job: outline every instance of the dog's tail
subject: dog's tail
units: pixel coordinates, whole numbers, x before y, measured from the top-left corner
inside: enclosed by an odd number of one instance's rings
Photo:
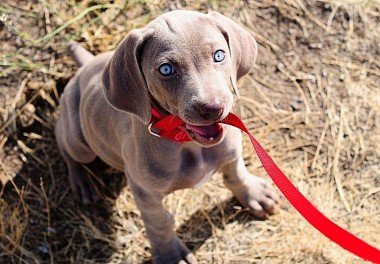
[[[70,41],[68,45],[67,50],[69,54],[74,60],[79,67],[80,67],[86,64],[94,58],[94,55],[84,48],[77,42],[73,41]]]

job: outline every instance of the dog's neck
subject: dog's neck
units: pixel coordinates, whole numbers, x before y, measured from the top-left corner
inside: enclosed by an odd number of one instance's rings
[[[170,113],[158,103],[158,102],[150,93],[149,96],[150,94],[150,99],[152,108],[156,109],[162,116],[166,116],[171,114]]]

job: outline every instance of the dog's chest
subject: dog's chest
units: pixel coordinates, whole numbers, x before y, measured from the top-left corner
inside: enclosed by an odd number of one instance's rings
[[[220,152],[208,149],[200,148],[184,148],[181,152],[180,156],[180,160],[179,173],[188,175],[192,173],[192,172],[197,173],[202,173],[215,170],[223,161],[223,156]]]
[[[196,151],[185,149],[182,154],[181,157],[180,174],[182,179],[188,179],[189,184],[198,186],[209,180],[214,173],[219,169],[221,161],[221,157],[218,155],[214,155],[213,159],[210,155],[200,150]]]
[[[215,164],[213,164],[206,159],[205,159],[204,155],[200,149],[195,150],[193,149],[189,149],[185,148],[181,153],[180,157],[180,161],[178,169],[179,180],[185,184],[189,186],[193,186],[203,178],[207,174],[212,174],[215,166]]]
[[[220,170],[222,166],[228,162],[236,157],[236,153],[235,148],[226,150],[222,146],[214,148],[185,148],[182,150],[179,158],[178,177],[176,181],[180,183],[181,187],[191,187],[195,185],[199,185],[207,181],[216,171]]]
[[[155,141],[148,141],[144,148],[147,149],[151,148],[151,151],[143,151],[144,155],[139,156],[140,162],[132,162],[129,164],[132,169],[130,175],[139,175],[139,181],[143,181],[146,185],[156,189],[159,188],[164,192],[169,193],[177,189],[190,188],[200,184],[206,181],[216,172],[222,169],[222,167],[236,159],[241,153],[241,133],[232,129],[226,129],[226,135],[224,139],[220,144],[208,148],[202,147],[193,142],[180,144],[172,142],[163,141],[158,138],[151,138]],[[135,168],[134,164],[140,164]]]

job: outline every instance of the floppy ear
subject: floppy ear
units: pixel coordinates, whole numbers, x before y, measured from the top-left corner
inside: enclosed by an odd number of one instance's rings
[[[236,87],[236,83],[240,78],[248,73],[252,68],[255,62],[257,55],[257,44],[255,40],[250,33],[240,26],[237,23],[223,15],[217,12],[210,12],[209,16],[216,21],[219,28],[220,28],[228,43],[230,51],[232,67],[231,79],[235,89]]]
[[[151,116],[151,109],[150,100],[146,83],[140,65],[143,49],[148,37],[155,30],[143,28],[145,29],[132,30],[122,42],[118,46],[103,73],[102,79],[103,83],[103,88],[107,101],[114,107],[120,110],[128,112],[133,114],[140,118],[144,123],[148,124]]]

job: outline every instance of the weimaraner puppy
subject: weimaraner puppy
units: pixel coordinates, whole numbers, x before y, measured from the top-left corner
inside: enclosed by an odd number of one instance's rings
[[[204,14],[192,11],[172,11],[158,17],[143,28],[131,31],[114,51],[101,54],[95,57],[76,43],[71,43],[69,49],[80,68],[67,85],[61,98],[61,112],[55,131],[61,153],[68,167],[68,173],[73,192],[84,203],[97,202],[98,196],[81,164],[90,163],[98,156],[112,167],[124,171],[145,225],[151,244],[154,263],[197,263],[195,257],[173,232],[173,218],[162,206],[163,197],[174,190],[192,187],[208,178],[218,170],[223,173],[225,185],[230,189],[243,206],[248,208],[253,215],[262,217],[273,212],[278,199],[275,193],[265,181],[249,173],[244,164],[242,156],[242,133],[236,128],[215,123],[224,119],[232,109],[233,95],[231,91],[235,88],[237,80],[250,71],[254,64],[257,53],[257,43],[248,32],[227,17],[215,12]],[[184,144],[157,137],[148,132],[147,126],[150,120],[152,105],[164,114],[178,115],[185,122],[184,129],[193,140]]]

